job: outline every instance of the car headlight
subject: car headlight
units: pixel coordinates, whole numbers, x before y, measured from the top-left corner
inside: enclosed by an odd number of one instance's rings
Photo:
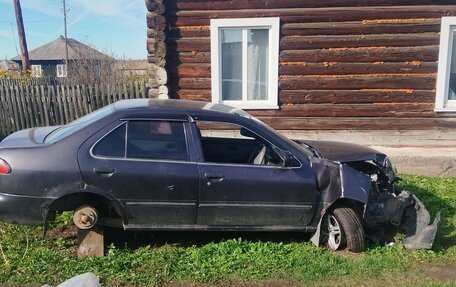
[[[394,167],[392,163],[388,157],[386,157],[385,162],[384,171],[386,175],[389,179],[391,183],[394,183],[396,181],[397,177],[397,171],[396,167]]]

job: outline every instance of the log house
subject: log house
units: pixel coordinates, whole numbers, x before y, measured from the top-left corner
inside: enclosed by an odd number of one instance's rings
[[[456,128],[456,86],[453,93],[453,77],[456,73],[456,44],[453,49],[453,35],[456,30],[456,0],[195,0],[146,0],[148,33],[147,38],[148,60],[155,66],[155,75],[150,79],[152,97],[200,100],[211,102],[223,102],[245,109],[276,129],[292,131],[315,130],[420,130],[424,131],[437,130],[454,135]]]

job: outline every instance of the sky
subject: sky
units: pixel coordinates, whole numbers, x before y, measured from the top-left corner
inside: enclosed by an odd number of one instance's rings
[[[68,37],[92,46],[102,52],[120,59],[145,59],[147,55],[146,44],[146,8],[143,0],[66,0]],[[62,0],[21,0],[22,11],[28,49],[31,50],[54,40],[64,34],[63,9]],[[11,58],[20,53],[14,9],[13,0],[0,0],[0,59]]]

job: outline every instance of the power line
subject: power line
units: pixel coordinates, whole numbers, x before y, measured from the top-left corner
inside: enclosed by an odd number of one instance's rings
[[[13,39],[16,51],[16,55],[19,55],[18,49],[16,41],[14,29],[13,22],[10,22],[12,31]]]
[[[50,19],[46,20],[33,20],[25,21],[23,22],[30,23],[34,23],[49,22],[58,22],[61,20],[53,19]]]
[[[58,22],[61,20],[53,19],[43,19],[41,20],[34,20],[22,21],[25,23],[32,23],[49,22]],[[0,23],[7,23],[9,24],[12,20],[9,21],[1,20]]]

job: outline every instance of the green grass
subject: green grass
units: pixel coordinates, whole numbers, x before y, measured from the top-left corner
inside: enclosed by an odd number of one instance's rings
[[[275,282],[280,285],[343,286],[351,285],[378,286],[455,286],[456,282],[444,276],[439,276],[439,268],[444,270],[453,268],[456,274],[456,178],[436,178],[417,176],[403,176],[404,180],[399,186],[414,192],[422,200],[433,215],[440,210],[442,214],[442,220],[433,250],[423,251],[406,251],[399,244],[389,247],[370,245],[363,254],[335,253],[314,246],[310,243],[296,238],[288,240],[269,240],[265,238],[258,240],[243,238],[220,239],[201,243],[190,240],[159,243],[152,240],[137,247],[108,245],[107,257],[78,260],[74,256],[76,240],[71,234],[56,233],[70,220],[68,215],[61,216],[47,239],[42,240],[40,228],[5,224],[0,224],[0,285],[22,286],[27,284],[33,286],[46,283],[55,285],[70,277],[86,272],[92,272],[98,275],[105,286],[116,286],[135,285],[154,286],[166,283],[192,283],[225,284],[248,282]],[[436,268],[437,276],[427,272]]]

